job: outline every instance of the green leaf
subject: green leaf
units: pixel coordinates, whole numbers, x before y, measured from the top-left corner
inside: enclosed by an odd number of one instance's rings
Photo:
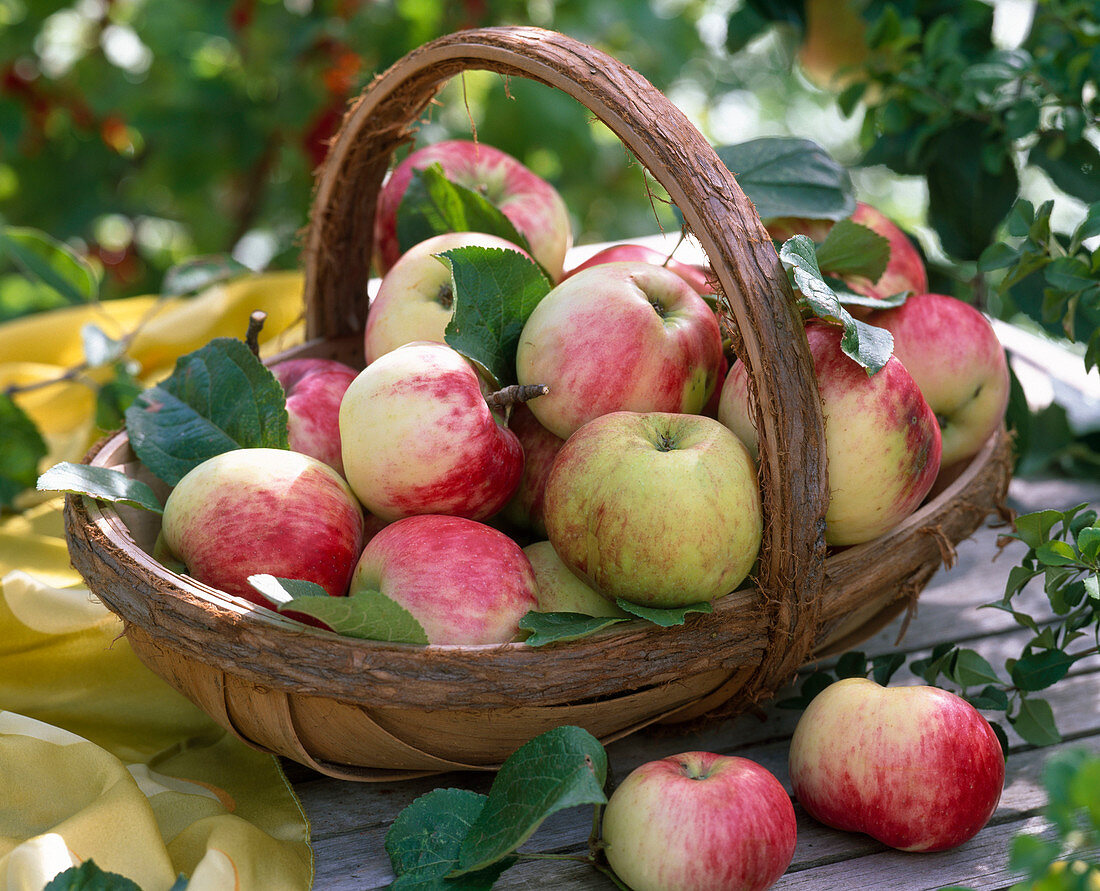
[[[670,627],[684,624],[689,613],[710,613],[714,610],[710,602],[700,602],[680,607],[666,608],[647,607],[642,605],[631,603],[618,597],[615,602],[623,611],[662,627]]]
[[[379,591],[365,590],[339,597],[330,596],[321,586],[309,581],[281,578],[266,574],[248,576],[248,581],[256,590],[273,603],[278,611],[301,613],[321,621],[336,633],[354,638],[392,642],[402,642],[426,645],[429,641],[426,632],[418,620],[405,608]]]
[[[1092,271],[1087,263],[1076,257],[1059,257],[1045,266],[1043,274],[1048,284],[1052,287],[1063,291],[1072,292],[1080,291],[1095,285],[1098,277]]]
[[[39,462],[47,455],[48,448],[35,423],[9,395],[0,392],[0,510],[13,505],[16,497],[22,492],[34,486],[38,473]]]
[[[1012,667],[1011,676],[1014,685],[1020,690],[1035,691],[1047,688],[1065,677],[1075,660],[1074,656],[1070,655],[1059,649],[1051,649],[1022,656]]]
[[[95,425],[102,430],[115,430],[123,425],[126,411],[144,387],[140,381],[134,377],[124,363],[117,363],[115,370],[115,377],[101,385],[96,395]]]
[[[544,612],[529,611],[519,621],[520,629],[532,632],[524,641],[527,645],[537,647],[552,643],[574,640],[588,636],[613,624],[628,620],[622,617],[594,617],[579,613],[565,612]]]
[[[2,226],[0,230],[0,253],[7,253],[16,264],[27,274],[39,280],[57,292],[70,304],[81,304],[94,300],[98,292],[99,280],[95,271],[88,261],[62,242],[39,230],[22,227]]]
[[[1054,130],[1041,133],[1038,142],[1031,150],[1028,160],[1042,169],[1058,187],[1069,195],[1088,204],[1100,201],[1100,151],[1088,139],[1080,139],[1072,143],[1066,141],[1064,135]]]
[[[529,252],[529,244],[505,215],[481,194],[451,181],[446,177],[441,164],[437,163],[423,169],[414,169],[408,186],[397,211],[396,227],[398,243],[402,252],[431,237],[448,232],[475,231],[499,236]]]
[[[1061,852],[1061,848],[1057,842],[1024,833],[1019,833],[1013,837],[1010,849],[1009,868],[1017,872],[1023,872],[1032,880],[1038,879],[1048,872],[1052,863],[1057,859]]]
[[[987,272],[1011,266],[1017,262],[1021,255],[1020,250],[1002,242],[997,242],[990,245],[983,251],[978,260],[978,269],[982,272]]]
[[[174,486],[187,472],[205,460],[223,452],[239,448],[261,447],[288,448],[287,416],[284,392],[274,376],[241,340],[217,337],[205,346],[178,359],[173,373],[162,382],[140,393],[125,413],[131,445],[140,460],[160,479]]]
[[[252,270],[229,255],[220,254],[195,257],[170,267],[166,272],[162,282],[161,293],[167,296],[180,296],[197,292],[218,283],[252,273]]]
[[[825,276],[825,281],[834,291],[838,299],[844,307],[855,306],[872,309],[881,310],[899,307],[905,303],[910,295],[911,291],[904,291],[885,297],[866,296],[847,290],[844,283],[829,276]]]
[[[1079,564],[1079,558],[1072,546],[1062,540],[1055,540],[1042,543],[1035,551],[1037,559],[1046,566],[1075,566]]]
[[[163,513],[162,505],[152,489],[144,482],[130,477],[118,470],[106,467],[96,467],[68,462],[61,462],[48,469],[37,480],[38,491],[53,491],[87,495],[98,500],[125,504],[159,514]]]
[[[980,693],[969,695],[965,698],[977,709],[987,710],[1007,711],[1009,704],[1007,693],[1001,688],[988,684]]]
[[[802,684],[797,696],[779,700],[776,704],[778,708],[793,709],[805,709],[817,695],[837,680],[831,673],[823,671],[817,671],[810,674]]]
[[[998,683],[999,679],[989,662],[974,650],[965,648],[958,650],[948,675],[962,687],[969,687],[987,683]]]
[[[876,656],[872,658],[872,676],[876,683],[886,687],[897,670],[905,664],[905,656],[901,652]]]
[[[842,679],[854,677],[866,677],[868,669],[867,659],[864,653],[857,651],[850,651],[841,655],[836,663],[835,672],[838,679]]]
[[[499,861],[513,852],[528,839],[547,817],[563,809],[587,804],[602,805],[608,801],[603,791],[607,770],[607,755],[598,740],[580,727],[562,726],[546,732],[525,744],[506,760],[493,782],[488,798],[461,846],[458,868],[452,875],[476,871]]]
[[[386,835],[384,844],[397,880],[389,888],[405,891],[480,891],[491,887],[501,873],[514,863],[514,858],[503,858],[488,869],[453,879],[444,878],[457,866],[461,844],[484,807],[488,797],[469,790],[440,788],[419,797],[399,813]]]
[[[780,260],[791,276],[794,288],[801,293],[804,299],[804,305],[815,317],[832,322],[842,322],[846,313],[832,288],[825,281],[818,264],[815,245],[809,237],[804,235],[795,235],[781,245],[779,253]]]
[[[1063,520],[1062,512],[1051,509],[1042,510],[1018,516],[1015,523],[1016,530],[1015,535],[1032,549],[1038,549],[1048,538],[1051,530],[1055,524]]]
[[[868,375],[872,375],[881,369],[891,358],[893,351],[893,335],[886,329],[871,325],[861,320],[849,317],[845,324],[845,331],[841,341],[842,351],[867,370]]]
[[[140,885],[118,873],[103,871],[93,860],[89,859],[78,865],[62,871],[43,887],[43,891],[141,891]]]
[[[1085,578],[1083,583],[1087,596],[1093,600],[1100,600],[1100,575],[1093,574]]]
[[[1079,243],[1087,239],[1100,234],[1100,201],[1089,204],[1086,215],[1073,234],[1073,239],[1075,243]]]
[[[529,315],[551,288],[551,284],[537,264],[518,251],[473,246],[450,249],[438,255],[451,269],[454,310],[443,336],[447,344],[485,370],[494,386],[500,388],[516,382],[515,357],[520,335]]]
[[[1021,737],[1028,743],[1038,746],[1048,746],[1061,742],[1061,737],[1056,728],[1052,708],[1046,700],[1028,697],[1022,700],[1017,715],[1008,719]]]
[[[848,171],[838,163],[819,145],[811,140],[789,137],[765,137],[738,144],[719,147],[716,151],[722,161],[735,176],[741,188],[754,205],[762,220],[790,217],[839,220],[851,215],[855,208],[854,190]]]
[[[890,257],[890,243],[888,239],[867,227],[846,218],[835,223],[830,229],[824,241],[815,249],[819,268],[837,276],[862,276],[873,282],[878,280],[885,270]]]

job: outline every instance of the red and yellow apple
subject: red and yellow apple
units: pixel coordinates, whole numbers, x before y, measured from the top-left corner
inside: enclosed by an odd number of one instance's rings
[[[626,242],[609,245],[566,271],[565,278],[589,267],[609,262],[626,261],[641,261],[668,268],[682,277],[700,295],[715,294],[715,287],[708,268],[698,264],[684,262],[646,245]]]
[[[270,369],[284,390],[288,415],[288,436],[291,449],[317,458],[343,474],[338,420],[340,403],[344,393],[358,372],[349,365],[332,359],[316,358],[294,358],[271,364]]]
[[[519,530],[545,536],[543,509],[545,486],[553,461],[564,440],[548,430],[537,420],[527,404],[521,403],[513,406],[508,425],[520,441],[524,455],[524,464],[520,482],[513,496],[501,511],[500,517]]]
[[[553,612],[570,612],[597,617],[624,616],[628,615],[612,602],[595,591],[564,564],[550,542],[544,540],[527,545],[524,549],[536,576],[538,611],[546,613]]]

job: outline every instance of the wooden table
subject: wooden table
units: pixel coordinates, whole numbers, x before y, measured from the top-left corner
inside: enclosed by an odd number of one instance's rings
[[[957,884],[979,889],[1007,889],[1015,880],[1007,865],[1008,844],[1018,831],[1043,832],[1041,768],[1048,756],[1067,746],[1086,746],[1100,753],[1100,659],[1090,658],[1076,664],[1072,673],[1048,692],[1064,742],[1040,750],[1026,744],[1009,729],[1011,748],[1003,797],[989,825],[970,842],[950,852],[917,855],[895,852],[866,837],[838,832],[817,824],[798,807],[798,844],[791,867],[775,888],[849,891],[853,889],[936,889]],[[488,791],[491,774],[454,774],[383,785],[359,784],[326,778],[298,765],[285,764],[311,823],[316,862],[316,891],[362,891],[384,888],[393,878],[382,840],[396,814],[418,796],[442,785]],[[997,530],[986,527],[958,547],[958,563],[950,570],[941,569],[924,592],[902,642],[895,647],[900,619],[861,647],[870,655],[887,652],[924,653],[940,642],[951,641],[976,649],[1002,672],[1005,657],[1018,656],[1027,635],[1002,611],[977,608],[1001,596],[1007,573],[1023,549],[1017,542],[997,554]],[[789,788],[786,763],[789,738],[800,713],[771,706],[758,715],[746,715],[691,733],[661,729],[644,731],[608,746],[612,784],[642,762],[684,751],[701,749],[744,756],[764,764]],[[611,889],[613,884],[586,864],[568,861],[526,861],[505,872],[495,888]],[[1048,507],[1065,508],[1086,500],[1100,505],[1100,483],[1016,480],[1012,485],[1009,504],[1021,513]],[[591,808],[563,811],[544,823],[522,850],[583,854],[591,825]],[[1029,603],[1045,603],[1042,592],[1028,590]],[[904,669],[894,681],[904,680]]]

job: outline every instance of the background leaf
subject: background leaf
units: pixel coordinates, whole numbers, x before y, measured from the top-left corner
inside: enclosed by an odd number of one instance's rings
[[[68,302],[74,304],[86,303],[94,299],[98,293],[99,279],[89,262],[67,245],[44,232],[26,227],[0,226],[0,252],[5,253],[29,275],[39,280],[57,292]]]
[[[1014,728],[1025,741],[1035,746],[1048,746],[1061,742],[1061,737],[1057,730],[1052,709],[1048,702],[1042,699],[1028,697],[1022,700],[1017,714],[1009,719]]]
[[[47,446],[33,420],[7,394],[0,392],[0,509],[12,506],[16,497],[22,492],[34,486],[38,473],[38,463],[47,455]]]

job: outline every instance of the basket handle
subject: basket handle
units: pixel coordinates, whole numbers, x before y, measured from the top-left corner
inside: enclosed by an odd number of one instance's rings
[[[415,124],[439,89],[452,77],[470,68],[524,77],[555,87],[576,99],[610,128],[668,193],[707,254],[719,285],[725,326],[748,370],[759,435],[765,525],[758,580],[769,643],[746,693],[761,698],[788,682],[812,650],[825,574],[824,516],[828,501],[823,419],[812,363],[793,295],[772,243],[752,205],[710,145],[679,109],[641,75],[603,52],[558,33],[531,27],[498,27],[460,31],[421,45],[378,76],[351,106],[319,172],[304,249],[307,335],[334,339],[363,331],[367,309],[366,287],[370,275],[375,201],[395,149],[413,139]]]

